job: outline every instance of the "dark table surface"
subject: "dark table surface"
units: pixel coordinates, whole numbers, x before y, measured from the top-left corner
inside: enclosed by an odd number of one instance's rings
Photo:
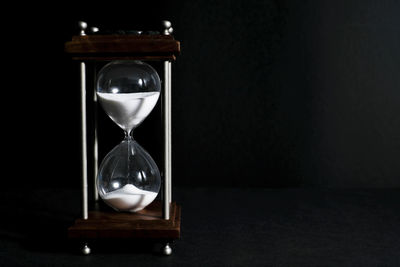
[[[182,206],[182,238],[173,244],[173,255],[168,257],[159,255],[150,249],[141,249],[131,242],[108,248],[104,244],[92,247],[93,253],[87,257],[78,253],[78,248],[67,242],[66,230],[80,213],[80,189],[49,189],[31,190],[24,188],[14,189],[4,190],[0,193],[1,216],[0,225],[0,266],[196,266],[400,266],[400,189],[298,189],[228,188],[175,188],[174,197]]]

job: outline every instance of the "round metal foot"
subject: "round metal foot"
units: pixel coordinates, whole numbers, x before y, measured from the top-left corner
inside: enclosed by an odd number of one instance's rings
[[[85,243],[85,244],[81,250],[81,252],[85,255],[89,255],[91,252],[91,250],[87,243]]]
[[[166,243],[166,244],[162,249],[162,254],[168,256],[172,254],[172,249],[169,244],[170,243]]]

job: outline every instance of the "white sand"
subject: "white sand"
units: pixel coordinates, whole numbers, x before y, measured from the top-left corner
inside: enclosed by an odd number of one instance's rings
[[[100,102],[103,108],[113,121],[118,125],[124,130],[129,132],[131,130],[143,121],[149,114],[152,110],[156,104],[160,94],[160,92],[146,92],[144,93],[97,93]]]
[[[128,184],[123,187],[119,189],[106,194],[102,196],[102,199],[109,205],[115,209],[122,211],[126,211],[135,212],[141,210],[151,203],[155,199],[158,194],[154,192],[142,190],[138,188],[131,184]]]

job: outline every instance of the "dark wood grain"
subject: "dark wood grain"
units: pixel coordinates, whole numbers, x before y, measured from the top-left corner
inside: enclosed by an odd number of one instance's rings
[[[160,60],[175,60],[177,55],[180,53],[180,42],[173,39],[173,36],[157,35],[96,35],[90,36],[73,36],[71,41],[65,43],[65,52],[71,54],[74,60],[101,60],[124,59],[137,59]]]
[[[90,211],[87,220],[79,219],[76,220],[74,225],[68,229],[68,235],[70,239],[114,238],[141,238],[164,239],[176,239],[180,237],[180,221],[181,211],[180,206],[175,203],[171,203],[169,220],[164,220],[161,213],[162,209],[161,202],[158,201],[153,203],[140,212],[134,213],[128,213],[108,211]]]

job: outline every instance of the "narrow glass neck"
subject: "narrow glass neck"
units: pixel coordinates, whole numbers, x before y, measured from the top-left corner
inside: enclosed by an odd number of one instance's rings
[[[133,140],[132,135],[133,130],[128,131],[130,132],[126,131],[124,131],[124,140]]]

